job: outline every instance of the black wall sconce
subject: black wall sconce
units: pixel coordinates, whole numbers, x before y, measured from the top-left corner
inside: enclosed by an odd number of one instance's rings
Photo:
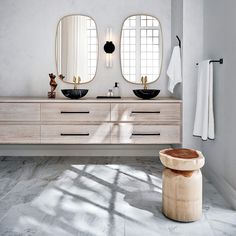
[[[104,51],[109,54],[113,53],[115,50],[115,46],[112,41],[106,41],[106,42],[104,46]]]
[[[111,28],[107,28],[106,42],[104,46],[104,50],[106,53],[106,66],[108,67],[112,67],[112,54],[115,50],[115,46],[112,41],[112,30]]]

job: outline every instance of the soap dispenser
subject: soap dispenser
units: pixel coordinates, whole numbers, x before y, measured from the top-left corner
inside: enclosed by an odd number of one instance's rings
[[[113,88],[113,95],[116,97],[120,97],[120,92],[119,83],[117,82],[115,82],[115,84]]]

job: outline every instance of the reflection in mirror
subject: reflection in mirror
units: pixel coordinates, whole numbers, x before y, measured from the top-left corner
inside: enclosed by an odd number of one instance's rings
[[[159,78],[161,69],[162,59],[162,38],[161,27],[159,21],[154,17],[146,15],[134,15],[124,20],[121,36],[121,61],[122,73],[125,79],[130,82],[141,84],[141,77],[147,76],[147,83],[153,82]]]
[[[86,83],[92,80],[96,74],[98,53],[98,42],[96,25],[93,19],[87,16],[77,15],[73,15],[71,16],[67,16],[62,18],[58,24],[56,38],[56,59],[57,71],[59,75],[62,74],[66,77],[62,80],[69,83],[73,83],[73,78],[76,77],[76,78],[80,77],[80,83]]]

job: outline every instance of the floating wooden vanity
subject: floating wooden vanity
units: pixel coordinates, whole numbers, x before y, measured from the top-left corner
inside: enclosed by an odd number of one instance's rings
[[[23,98],[2,98],[0,100],[0,143],[3,144],[176,144],[181,143],[181,100],[166,98],[161,98],[154,100],[125,99],[117,100],[107,99],[109,100],[87,99],[75,100],[61,99]]]

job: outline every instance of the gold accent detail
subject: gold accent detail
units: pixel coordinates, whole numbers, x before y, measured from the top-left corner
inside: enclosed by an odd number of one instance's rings
[[[147,85],[148,79],[147,81],[147,76],[143,77],[142,75],[141,80],[141,82],[144,86],[144,90],[147,90]]]
[[[76,79],[76,76],[73,77],[74,89],[77,89],[77,86],[80,84],[81,80],[80,76],[79,75]]]

